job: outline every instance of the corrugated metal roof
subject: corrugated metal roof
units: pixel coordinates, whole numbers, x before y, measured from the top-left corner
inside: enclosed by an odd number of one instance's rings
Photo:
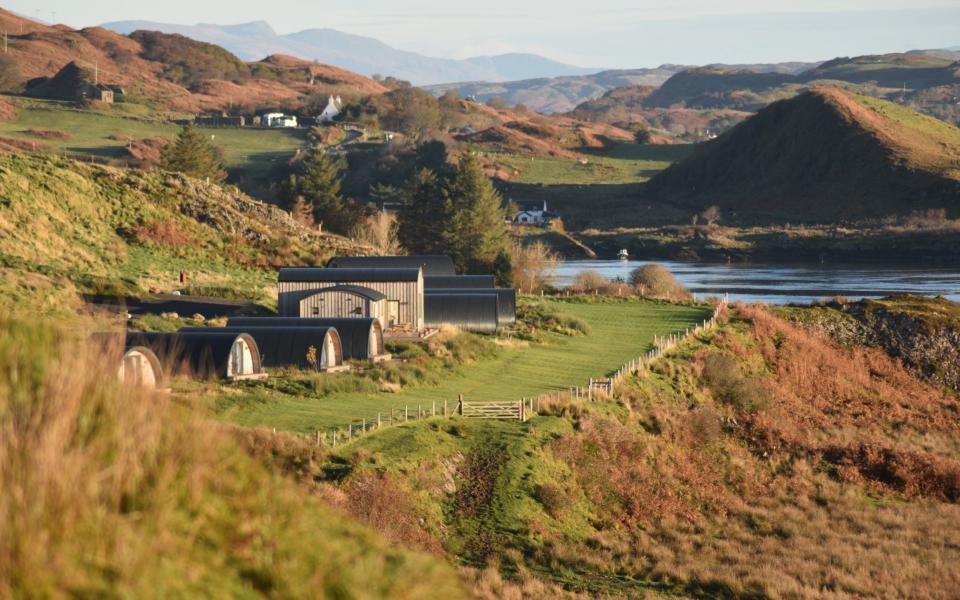
[[[455,295],[492,294],[498,296],[498,320],[501,325],[513,323],[516,321],[516,290],[512,288],[495,288],[491,289],[483,288],[431,288],[425,290],[425,295]]]
[[[365,360],[384,354],[382,330],[379,320],[372,318],[310,318],[288,317],[233,317],[228,320],[227,327],[239,331],[245,331],[254,327],[298,327],[302,328],[321,327],[335,327],[340,335],[344,358]],[[370,348],[371,329],[375,330],[376,347]]]
[[[175,373],[205,379],[215,377],[226,378],[233,346],[239,337],[244,336],[253,353],[254,373],[262,373],[259,349],[256,342],[251,336],[232,332],[203,331],[199,332],[152,333],[128,332],[126,336],[126,346],[145,346],[151,349],[163,364]]]
[[[306,369],[314,366],[307,361],[307,353],[312,346],[320,355],[328,337],[333,338],[337,353],[336,366],[342,365],[343,356],[339,333],[334,327],[237,327],[211,328],[182,328],[180,333],[202,333],[210,331],[221,331],[235,335],[243,333],[251,336],[257,343],[264,366],[273,368],[294,367]]]
[[[378,301],[386,299],[386,295],[378,291],[366,287],[349,285],[338,285],[330,287],[316,290],[312,295],[329,292],[346,292],[358,295],[372,301]]]
[[[456,276],[437,276],[425,277],[424,282],[424,288],[430,288],[448,289],[455,288],[495,288],[495,280],[493,275],[458,275]]]
[[[327,263],[327,267],[334,268],[422,268],[424,276],[438,276],[457,275],[453,260],[449,256],[439,255],[411,255],[409,256],[350,256],[334,257]]]
[[[280,268],[278,276],[278,282],[326,282],[330,283],[347,282],[401,282],[417,281],[421,276],[421,268],[333,268],[311,267],[302,268],[290,267]]]
[[[424,299],[424,320],[426,327],[437,328],[444,324],[451,325],[463,330],[481,332],[495,332],[499,326],[498,313],[498,295],[488,293],[486,294],[425,294]]]

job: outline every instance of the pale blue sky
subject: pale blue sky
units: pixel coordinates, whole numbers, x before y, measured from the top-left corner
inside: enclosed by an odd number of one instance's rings
[[[141,19],[183,24],[207,23],[231,24],[264,19],[281,33],[322,26],[376,38],[396,47],[435,56],[457,58],[514,51],[533,52],[575,64],[592,67],[641,67],[664,63],[759,62],[824,59],[839,56],[960,45],[960,0],[728,0],[721,4],[713,0],[488,0],[472,2],[427,0],[273,0],[266,2],[171,0],[144,2],[105,0],[11,0],[4,7],[29,17],[81,27],[112,21]]]

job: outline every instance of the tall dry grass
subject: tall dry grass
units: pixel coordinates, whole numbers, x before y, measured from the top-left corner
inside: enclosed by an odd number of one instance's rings
[[[514,284],[521,293],[533,294],[541,291],[551,286],[553,277],[559,264],[559,256],[541,242],[536,242],[530,245],[514,244],[511,249],[511,254]]]
[[[80,596],[127,597],[268,596],[291,597],[374,597],[431,598],[436,591],[456,597],[461,595],[452,570],[430,558],[390,549],[372,533],[356,525],[285,478],[271,473],[265,465],[300,465],[312,455],[288,443],[252,458],[237,444],[230,430],[206,420],[193,408],[160,394],[116,384],[115,364],[101,364],[105,354],[59,330],[20,323],[0,322],[0,597],[25,598]],[[267,446],[262,434],[246,440],[246,446]],[[418,571],[420,578],[406,577],[408,571]]]

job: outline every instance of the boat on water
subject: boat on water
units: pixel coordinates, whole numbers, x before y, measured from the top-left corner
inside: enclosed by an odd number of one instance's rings
[[[629,254],[627,250],[625,249],[621,249],[618,256],[620,260],[625,261],[629,260]]]

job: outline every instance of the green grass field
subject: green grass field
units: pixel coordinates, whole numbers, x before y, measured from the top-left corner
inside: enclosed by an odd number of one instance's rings
[[[503,154],[497,157],[496,163],[518,173],[510,180],[519,183],[538,183],[548,185],[571,184],[619,184],[644,182],[673,163],[686,157],[692,151],[692,145],[642,145],[626,143],[606,149],[585,151],[588,155],[587,165],[572,159],[549,157],[529,157],[512,154]]]
[[[398,393],[348,393],[322,398],[288,395],[255,387],[249,389],[249,398],[232,388],[227,398],[229,407],[221,413],[223,418],[248,426],[263,426],[305,433],[341,426],[366,418],[370,423],[380,413],[388,414],[390,410],[408,407],[415,413],[418,406],[431,407],[435,400],[440,407],[445,399],[453,410],[459,393],[470,401],[505,401],[566,389],[613,372],[630,359],[650,349],[654,335],[663,335],[692,326],[707,316],[708,309],[647,301],[630,301],[590,304],[574,302],[551,301],[563,312],[574,316],[589,324],[589,334],[571,337],[549,334],[542,345],[505,345],[495,357],[455,369],[440,384],[407,387]]]
[[[105,159],[119,158],[125,145],[124,136],[139,139],[150,137],[173,138],[179,130],[179,126],[164,120],[151,117],[148,109],[137,105],[121,104],[95,111],[79,110],[61,102],[19,99],[15,101],[19,106],[17,118],[11,121],[0,121],[0,136],[33,141],[54,151],[88,155]],[[273,130],[230,128],[199,128],[204,132],[214,137],[214,143],[223,149],[225,161],[228,168],[245,170],[249,178],[258,179],[266,175],[274,161],[286,159],[305,144],[305,130]],[[28,133],[29,129],[50,130],[69,134],[68,140],[38,138]]]

